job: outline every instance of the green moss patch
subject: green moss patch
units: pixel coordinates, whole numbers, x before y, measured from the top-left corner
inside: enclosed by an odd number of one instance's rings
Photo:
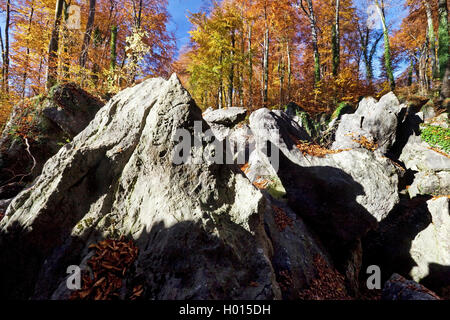
[[[427,125],[422,128],[421,138],[429,144],[434,147],[438,147],[446,153],[450,154],[450,128],[445,128],[437,126]]]

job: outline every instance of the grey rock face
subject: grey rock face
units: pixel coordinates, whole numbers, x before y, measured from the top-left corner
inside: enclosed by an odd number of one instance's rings
[[[312,234],[300,217],[282,201],[275,200],[269,196],[267,203],[268,209],[266,210],[265,223],[267,233],[273,245],[274,251],[274,255],[272,261],[282,292],[284,299],[293,300],[300,299],[299,295],[302,289],[308,288],[316,277],[318,277],[318,271],[314,261],[319,256],[326,264],[331,265],[330,259],[316,236]]]
[[[50,90],[51,99],[46,100],[43,109],[43,115],[56,124],[65,132],[71,136],[74,136],[81,132],[89,123],[94,117],[97,112],[103,105],[102,103],[73,84],[68,84],[66,85],[56,86]]]
[[[85,128],[94,117],[96,113],[103,105],[99,100],[72,84],[56,85],[45,98],[38,97],[31,100],[32,108],[27,108],[24,104],[19,104],[14,108],[9,121],[2,133],[0,140],[0,185],[20,180],[29,183],[41,173],[44,163],[60,149],[66,143]],[[27,116],[33,117],[32,128],[33,134],[27,139],[30,146],[30,153],[28,152],[24,139],[18,135],[16,131],[20,126],[20,119]],[[34,167],[32,157],[36,160]],[[15,172],[16,178],[10,173]]]
[[[410,274],[414,281],[420,282],[425,279],[426,282],[431,283],[431,287],[444,287],[450,284],[450,270],[447,269],[450,264],[450,213],[449,209],[450,201],[449,197],[445,196],[440,198],[429,200],[427,203],[429,211],[431,215],[431,223],[414,238],[411,244],[411,248],[410,253],[412,258],[415,262],[415,266],[412,269]],[[435,267],[441,266],[439,269]]]
[[[391,278],[386,282],[382,292],[382,299],[385,300],[441,300],[436,294],[419,284],[413,281],[408,280],[397,274],[393,274]]]
[[[418,195],[446,195],[450,193],[450,158],[431,149],[427,143],[421,140],[420,136],[412,135],[403,149],[399,159],[405,163],[406,168],[417,172],[413,182],[408,190],[410,197],[414,197]]]
[[[214,110],[210,108],[206,110],[203,114],[204,119],[209,125],[215,137],[219,140],[224,140],[229,137],[234,127],[245,119],[247,112],[245,108],[234,107],[226,109],[220,109]]]
[[[445,195],[450,194],[450,171],[441,171],[437,172],[429,171],[420,171],[415,175],[414,180],[410,187],[408,189],[408,194],[412,199],[418,195]]]
[[[347,114],[342,116],[336,135],[336,140],[331,148],[336,149],[361,148],[360,144],[353,140],[358,140],[363,137],[372,142],[378,144],[378,150],[385,154],[395,141],[398,122],[398,116],[402,110],[407,105],[401,105],[395,95],[391,92],[381,98],[378,102],[372,98],[366,98],[361,101],[357,110],[354,114]]]
[[[305,140],[309,138],[302,129],[292,124],[286,119],[266,109],[261,109],[254,112],[250,118],[250,126],[254,134],[258,150],[269,142],[274,146],[274,150],[280,154],[279,172],[274,168],[269,166],[270,162],[262,153],[255,153],[251,156],[250,167],[247,175],[252,182],[259,176],[269,178],[274,175],[279,176],[286,189],[296,184],[289,176],[291,171],[307,171],[309,175],[304,177],[297,181],[305,180],[312,175],[326,185],[325,190],[335,188],[337,193],[341,196],[341,202],[346,199],[348,209],[353,204],[361,209],[361,206],[379,221],[386,216],[399,200],[397,192],[398,178],[398,170],[392,162],[378,153],[372,153],[366,150],[354,150],[330,154],[322,158],[303,154],[295,145],[297,140]],[[286,175],[285,182],[280,176]],[[308,185],[313,185],[313,181],[308,181]],[[292,172],[292,177],[296,176]]]
[[[421,140],[420,136],[411,136],[407,143],[403,149],[402,153],[399,159],[405,163],[406,168],[416,171],[430,171],[434,172],[446,170],[450,170],[450,158],[444,155],[434,151],[430,149],[430,146],[425,142]]]
[[[204,113],[204,120],[210,124],[212,123],[225,126],[227,127],[231,127],[237,124],[245,119],[247,112],[246,108],[232,107],[231,108],[214,110]]]
[[[136,275],[145,285],[145,299],[277,299],[281,296],[270,261],[272,247],[263,228],[265,205],[264,197],[235,166],[208,164],[174,165],[173,158],[178,141],[174,138],[179,128],[192,133],[194,122],[202,119],[201,112],[175,75],[168,80],[151,79],[121,92],[99,111],[90,125],[46,163],[42,174],[31,188],[22,192],[13,201],[0,225],[0,277],[2,297],[56,299],[67,297],[65,286],[66,267],[73,264],[85,266],[90,253],[89,245],[103,239],[124,236],[134,239],[140,250],[136,263]],[[192,152],[197,154],[199,150],[193,148]]]

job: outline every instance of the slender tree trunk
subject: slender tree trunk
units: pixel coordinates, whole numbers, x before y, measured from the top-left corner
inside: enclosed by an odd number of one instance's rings
[[[428,93],[429,89],[429,85],[428,72],[427,74],[428,69],[429,61],[428,63],[429,58],[428,53],[428,43],[425,43],[422,49],[421,50],[421,55],[419,61],[419,83],[420,91],[422,95],[426,95]]]
[[[413,58],[411,57],[410,65],[408,73],[408,81],[407,85],[410,87],[411,86],[413,81],[413,77],[414,67]]]
[[[228,77],[228,90],[227,103],[227,107],[230,108],[233,106],[233,101],[234,81],[234,68],[235,44],[236,40],[235,39],[235,30],[232,30],[231,35],[231,50],[230,54],[231,58],[231,62],[230,69]]]
[[[61,21],[62,12],[64,0],[57,0],[55,10],[55,19],[50,40],[48,54],[48,61],[47,78],[46,85],[47,89],[49,89],[56,84],[57,80],[57,62],[58,58],[57,54],[59,45],[59,32]]]
[[[96,7],[96,0],[89,0],[89,13],[84,37],[80,56],[79,63],[82,68],[85,68],[87,60],[88,54],[89,46],[91,39],[94,24]]]
[[[220,71],[220,75],[218,93],[218,108],[221,109],[223,108],[223,82],[222,71]],[[219,63],[222,69],[223,58],[223,54],[222,52],[219,59]]]
[[[242,62],[242,60],[238,60],[240,61],[239,66],[239,85],[238,89],[239,93],[239,105],[240,107],[244,107],[244,96],[243,92],[244,76],[244,66]],[[241,36],[240,52],[241,54],[240,59],[244,59],[243,58],[245,53],[245,37],[244,32],[242,29]]]
[[[73,41],[72,37],[70,37],[69,33],[69,29],[68,29],[66,24],[63,24],[62,34],[63,34],[62,42],[62,46],[64,54],[62,61],[61,79],[65,79],[66,78],[69,72],[69,68],[70,62],[67,58],[68,54],[68,48],[72,46],[73,45]],[[64,21],[67,22],[69,15],[68,8],[69,10],[69,6],[64,0],[63,11],[64,17]]]
[[[432,75],[433,79],[437,79],[439,77],[438,72],[437,62],[436,51],[436,40],[434,30],[432,12],[431,6],[429,0],[423,0],[424,5],[426,10],[428,29],[427,35],[430,46],[429,45],[430,54],[432,61]]]
[[[283,58],[280,51],[280,54],[278,62],[278,74],[280,83],[279,92],[279,101],[280,107],[281,109],[284,103],[284,87],[285,73],[285,69],[283,61]]]
[[[289,41],[287,43],[287,63],[288,75],[287,94],[287,101],[290,102],[291,98],[291,89],[292,71],[291,52]]]
[[[340,10],[340,0],[336,0],[335,7],[335,21],[333,26],[332,27],[332,53],[333,57],[332,72],[334,77],[338,76],[340,61],[340,20],[339,16]]]
[[[21,95],[23,99],[25,97],[26,87],[26,83],[28,75],[29,60],[30,50],[28,43],[28,41],[27,40],[26,56],[25,61],[24,70],[22,78],[22,93]],[[32,5],[29,17],[28,26],[28,34],[30,34],[33,16],[34,14],[34,8]]]
[[[447,0],[439,0],[439,42],[438,52],[439,60],[439,71],[442,84],[441,91],[441,95],[445,98],[450,97],[450,83],[449,77],[450,73],[449,58],[449,38],[448,15]]]
[[[111,28],[110,48],[110,69],[113,70],[114,70],[116,66],[117,54],[117,41],[118,27],[115,25],[114,24]]]
[[[5,41],[3,55],[2,63],[3,61],[2,72],[2,80],[3,78],[2,88],[4,92],[9,92],[9,67],[10,63],[9,50],[9,33],[10,25],[11,5],[11,1],[7,0],[6,5],[5,31]]]
[[[379,13],[381,20],[383,29],[384,41],[384,50],[385,66],[388,80],[392,91],[395,90],[395,81],[393,73],[391,55],[389,35],[389,32],[386,23],[384,11],[383,6],[383,1],[381,5],[380,4],[379,0],[375,0],[375,3]]]
[[[268,93],[269,71],[269,56],[270,38],[269,27],[267,21],[267,12],[266,14],[266,23],[264,35],[263,56],[263,83],[262,102],[264,107],[267,107],[268,101]]]
[[[253,64],[252,43],[252,28],[253,28],[252,24],[249,24],[248,37],[248,51],[249,67],[248,65],[249,71],[249,105],[252,110],[253,110]]]
[[[316,19],[313,8],[312,0],[306,0],[308,8],[307,11],[303,4],[303,0],[300,0],[300,4],[303,10],[309,19],[311,31],[314,59],[314,74],[315,86],[317,87],[321,79],[321,70],[320,55],[319,51],[318,42],[317,26]]]

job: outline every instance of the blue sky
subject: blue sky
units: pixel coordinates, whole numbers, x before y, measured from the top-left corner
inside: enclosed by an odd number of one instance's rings
[[[170,25],[169,30],[174,32],[177,40],[177,45],[179,49],[189,43],[189,36],[188,31],[190,30],[191,26],[187,18],[188,11],[193,12],[197,12],[208,2],[204,0],[169,0],[168,10],[172,17]]]

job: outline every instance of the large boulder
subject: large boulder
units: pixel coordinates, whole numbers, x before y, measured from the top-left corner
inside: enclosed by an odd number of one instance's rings
[[[450,195],[438,198],[432,199],[427,202],[428,209],[431,216],[431,223],[412,240],[410,252],[411,256],[415,263],[410,273],[411,277],[418,282],[424,282],[425,285],[439,292],[440,288],[444,288],[450,285],[450,207]]]
[[[402,153],[399,159],[404,163],[406,168],[416,171],[421,171],[436,172],[446,170],[450,170],[450,157],[431,149],[430,145],[423,141],[420,136],[412,135],[403,149]]]
[[[203,118],[209,125],[216,138],[220,140],[225,140],[230,134],[232,130],[236,125],[245,120],[247,112],[246,108],[234,107],[230,107],[232,108],[214,110],[210,109],[206,110],[203,114]]]
[[[353,294],[357,294],[359,284],[358,277],[362,261],[362,253],[360,239],[370,230],[376,227],[378,221],[383,220],[399,201],[398,190],[398,176],[400,169],[390,160],[377,152],[373,153],[363,149],[342,151],[327,150],[311,143],[306,132],[282,112],[259,109],[250,116],[250,127],[254,137],[256,149],[250,156],[250,160],[244,171],[249,179],[260,188],[264,189],[273,197],[283,201],[317,233],[332,257],[333,263],[341,274],[345,275],[347,288]]]
[[[391,278],[385,283],[382,293],[382,299],[385,300],[397,301],[398,300],[440,300],[440,298],[433,292],[429,290],[423,286],[413,281],[406,279],[400,275],[394,273]]]
[[[0,223],[0,296],[10,298],[63,299],[70,295],[65,282],[67,265],[79,265],[84,268],[92,256],[90,245],[105,239],[116,239],[123,236],[134,241],[139,251],[131,281],[139,281],[143,291],[142,297],[148,299],[276,299],[281,297],[270,260],[272,247],[262,225],[266,208],[264,197],[248,180],[236,166],[215,164],[205,161],[176,164],[175,158],[179,151],[178,132],[187,132],[184,138],[193,137],[194,122],[202,120],[201,112],[175,75],[168,80],[151,79],[121,92],[99,111],[90,125],[46,163],[43,172],[34,185],[17,196],[9,207],[5,217]],[[200,147],[188,145],[191,160],[202,154],[211,152],[211,146],[203,141]],[[209,127],[203,122],[203,130]]]
[[[408,193],[412,197],[419,195],[446,195],[450,193],[450,157],[443,152],[439,152],[435,149],[432,149],[427,143],[422,140],[420,136],[411,135],[407,143],[403,149],[399,159],[404,163],[406,168],[415,172],[416,172],[413,182],[408,189]]]
[[[302,299],[305,291],[312,290],[311,289],[322,275],[323,269],[332,270],[333,266],[331,259],[317,236],[311,232],[300,216],[299,216],[283,201],[277,200],[267,195],[267,208],[265,218],[265,227],[274,249],[274,254],[272,258],[272,262],[282,294],[284,299],[293,300]],[[339,287],[335,286],[333,289],[337,296]],[[322,296],[315,297],[319,299],[326,297]],[[344,287],[344,281],[342,280],[341,286]],[[318,260],[322,263],[318,265]]]
[[[383,277],[388,277],[393,273],[397,273],[421,283],[438,293],[450,285],[450,270],[448,266],[450,262],[450,230],[449,201],[448,197],[442,197],[430,199],[426,197],[417,197],[413,199],[403,198],[401,202],[386,219],[381,222],[378,229],[369,233],[365,238],[363,242],[365,257],[364,265],[378,265],[381,269]]]
[[[204,116],[205,121],[211,124],[212,123],[229,127],[231,127],[237,124],[245,119],[247,112],[246,108],[234,107],[229,108],[213,110],[205,113]]]
[[[13,183],[30,182],[39,175],[45,162],[52,156],[57,153],[60,148],[85,128],[94,117],[96,113],[103,105],[101,101],[71,83],[54,86],[47,95],[34,98],[29,101],[24,101],[15,106],[9,120],[0,136],[0,186],[4,187]]]
[[[311,186],[306,189],[311,189],[314,185],[312,181],[321,182],[316,185],[324,185],[323,193],[332,189],[337,202],[354,212],[356,208],[363,209],[379,221],[385,217],[399,200],[397,190],[399,169],[392,161],[378,153],[373,153],[366,150],[357,150],[335,151],[325,150],[325,154],[321,156],[308,155],[302,152],[297,146],[302,140],[308,142],[308,135],[299,127],[291,123],[289,118],[284,117],[282,113],[272,112],[266,109],[260,109],[252,114],[250,118],[250,127],[255,136],[258,151],[263,150],[270,141],[273,157],[279,156],[279,164],[264,157],[264,152],[252,154],[247,175],[252,181],[259,177],[265,177],[270,178],[274,175],[279,176],[286,189],[291,188],[296,189],[302,180]],[[309,174],[297,179],[295,172],[304,172]],[[314,177],[311,182],[306,179]],[[272,167],[267,166],[270,162]]]
[[[402,111],[406,110],[406,105],[401,105],[394,93],[391,92],[383,97],[377,102],[373,97],[366,98],[361,101],[355,113],[343,115],[336,133],[336,139],[331,148],[336,149],[363,148],[366,141],[373,146],[372,149],[377,149],[383,153],[386,153],[394,143],[396,138],[396,132]]]

